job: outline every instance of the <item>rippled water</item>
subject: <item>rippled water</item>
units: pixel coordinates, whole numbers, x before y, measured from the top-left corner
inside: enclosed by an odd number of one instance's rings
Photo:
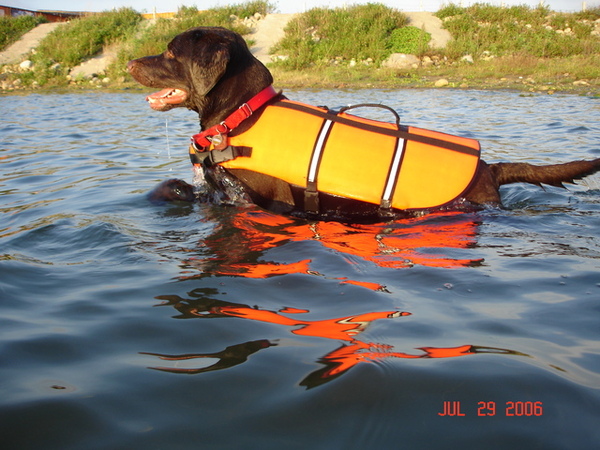
[[[507,209],[491,209],[476,213],[438,214],[386,224],[353,226],[292,220],[256,209],[206,205],[152,205],[144,195],[156,183],[169,177],[193,178],[185,150],[190,135],[198,131],[197,120],[190,111],[151,112],[140,93],[0,96],[0,433],[3,449],[202,448],[357,448],[594,448],[600,438],[600,175],[565,190],[518,185],[502,188]],[[571,96],[521,96],[517,93],[438,90],[287,91],[291,99],[333,107],[362,102],[383,102],[398,110],[404,123],[480,139],[486,161],[555,162],[600,156],[600,99]]]

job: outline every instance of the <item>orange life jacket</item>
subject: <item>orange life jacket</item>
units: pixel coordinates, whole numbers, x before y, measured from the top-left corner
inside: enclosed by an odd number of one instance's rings
[[[305,189],[305,211],[319,213],[318,192],[379,205],[384,209],[393,208],[403,210],[436,208],[451,202],[463,194],[472,181],[479,162],[480,146],[476,140],[413,127],[361,118],[342,111],[338,113],[321,108],[287,100],[281,100],[265,107],[258,121],[248,130],[238,135],[227,137],[229,147],[223,152],[211,150],[213,162],[227,169],[245,169],[276,177],[292,185]],[[196,152],[192,146],[190,150],[193,162]]]

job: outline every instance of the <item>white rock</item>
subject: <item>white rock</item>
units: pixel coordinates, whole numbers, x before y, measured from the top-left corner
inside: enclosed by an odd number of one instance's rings
[[[419,58],[414,55],[399,53],[392,53],[386,60],[382,62],[382,67],[385,67],[395,69],[400,69],[413,68],[415,64],[418,68],[420,62]]]

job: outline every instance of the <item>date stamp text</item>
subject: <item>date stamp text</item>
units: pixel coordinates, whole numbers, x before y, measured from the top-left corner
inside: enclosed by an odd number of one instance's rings
[[[477,403],[477,416],[486,417],[496,416],[517,417],[534,417],[543,415],[543,404],[540,400],[535,402],[529,401],[508,401],[503,404],[500,404],[494,401],[481,401]],[[444,401],[442,407],[442,411],[437,413],[440,416],[459,417],[463,417],[467,415],[463,410],[463,406],[460,401]]]

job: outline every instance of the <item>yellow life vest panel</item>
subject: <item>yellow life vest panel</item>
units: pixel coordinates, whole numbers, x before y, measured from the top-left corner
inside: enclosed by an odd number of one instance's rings
[[[287,100],[281,100],[266,107],[257,122],[248,130],[238,135],[228,137],[229,146],[252,149],[233,159],[217,163],[228,169],[245,169],[269,175],[306,189],[305,208],[311,212],[318,212],[318,204],[306,206],[308,194],[320,192],[401,210],[437,208],[452,201],[464,193],[472,181],[479,162],[480,146],[476,140],[413,127],[362,118],[344,112],[334,113],[325,109]]]

